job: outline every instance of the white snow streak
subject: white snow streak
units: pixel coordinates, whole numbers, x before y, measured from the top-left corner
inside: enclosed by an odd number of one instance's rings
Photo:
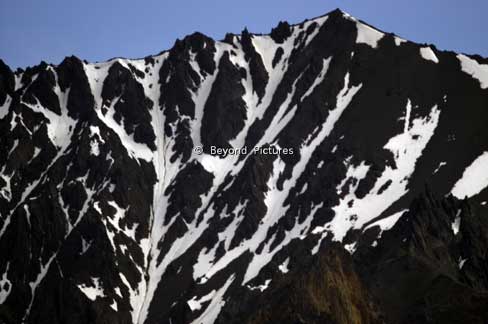
[[[261,292],[262,292],[268,288],[272,280],[271,279],[267,279],[264,284],[256,286],[247,285],[247,287],[251,290],[257,290]]]
[[[370,228],[377,226],[381,227],[380,228],[380,232],[377,237],[377,239],[381,238],[383,232],[390,230],[397,222],[408,210],[404,209],[390,216],[384,218],[373,223],[369,225],[364,228],[363,232]],[[376,241],[372,243],[375,244]]]
[[[444,162],[440,162],[438,166],[434,171],[433,174],[436,174],[443,166],[447,165],[447,163],[443,161]]]
[[[225,304],[223,297],[225,293],[234,280],[234,276],[231,276],[223,286],[213,295],[212,300],[209,306],[207,307],[202,315],[191,323],[193,324],[214,323],[222,308]]]
[[[456,235],[457,235],[459,231],[460,228],[461,218],[460,219],[461,210],[458,210],[454,221],[451,225],[452,230],[455,236]]]
[[[464,199],[466,196],[469,197],[475,196],[488,186],[488,151],[485,151],[468,166],[465,170],[462,176],[456,183],[451,191],[453,195],[460,199]]]
[[[404,132],[391,138],[384,148],[389,150],[394,154],[395,158],[396,168],[387,167],[375,184],[374,188],[363,199],[358,199],[354,192],[357,186],[350,188],[349,194],[341,200],[340,204],[333,208],[336,214],[330,225],[330,229],[336,240],[341,241],[347,232],[351,227],[357,229],[361,228],[364,224],[378,216],[392,204],[404,195],[407,191],[408,180],[414,171],[416,162],[432,136],[437,126],[439,119],[440,112],[435,105],[427,117],[414,119],[411,124],[406,118],[405,123]],[[381,187],[389,180],[393,182],[380,194],[378,193]],[[407,116],[410,104],[408,102],[407,107]]]
[[[10,106],[10,104],[12,100],[12,99],[8,93],[4,103],[0,106],[0,120],[1,120],[8,114]]]

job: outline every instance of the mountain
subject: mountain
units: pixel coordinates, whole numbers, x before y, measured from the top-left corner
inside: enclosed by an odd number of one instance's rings
[[[229,34],[219,42],[197,32],[176,42],[171,50],[136,60],[116,58],[104,63],[90,63],[68,56],[60,65],[44,64],[14,72],[1,61],[0,70],[0,323],[106,324],[209,323],[488,323],[488,58],[438,50],[434,45],[417,44],[378,30],[338,10],[293,26],[283,21],[266,36],[243,31],[241,35]]]

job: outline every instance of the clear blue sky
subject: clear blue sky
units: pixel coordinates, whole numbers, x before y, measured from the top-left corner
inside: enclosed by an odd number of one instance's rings
[[[0,58],[13,68],[35,65],[42,61],[57,64],[66,56],[73,54],[89,61],[102,61],[117,56],[135,58],[157,53],[171,47],[175,40],[197,30],[217,39],[222,39],[226,32],[239,33],[246,25],[251,32],[268,33],[281,19],[294,23],[323,14],[338,7],[354,16],[388,32],[393,32],[412,41],[435,44],[440,48],[488,56],[488,0],[407,0],[344,0],[340,1],[314,0],[251,0],[243,1],[221,0],[117,0],[85,0],[81,1],[55,0],[0,0]]]

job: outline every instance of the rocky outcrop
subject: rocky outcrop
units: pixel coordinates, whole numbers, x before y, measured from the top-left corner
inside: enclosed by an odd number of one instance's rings
[[[488,230],[486,218],[474,210],[469,201],[460,201],[452,197],[441,199],[435,197],[429,190],[413,201],[411,207],[392,229],[383,234],[373,249],[366,247],[359,249],[355,258],[368,289],[379,301],[380,306],[390,322],[401,323],[460,323],[468,321],[474,323],[484,323],[488,318],[488,291],[483,284],[488,273],[486,269],[487,261],[486,252],[480,257],[478,251],[487,251],[486,234]],[[467,228],[476,228],[476,233],[467,233]],[[465,247],[468,243],[470,247],[468,253]],[[475,278],[470,278],[476,272]]]

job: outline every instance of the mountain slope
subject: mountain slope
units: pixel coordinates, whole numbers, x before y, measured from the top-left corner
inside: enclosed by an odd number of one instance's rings
[[[440,51],[433,46],[416,44],[377,30],[338,10],[294,26],[282,22],[268,35],[230,34],[218,42],[198,33],[177,41],[171,50],[139,60],[115,59],[101,63],[88,63],[71,56],[57,66],[45,64],[15,72],[0,62],[0,320],[9,323],[263,323],[276,322],[329,323],[430,322],[462,321],[469,315],[472,322],[486,322],[488,279],[487,250],[488,154],[488,59]],[[248,148],[244,154],[215,154],[215,149]],[[458,304],[448,300],[459,293],[470,297]],[[460,309],[460,319],[451,314]]]

